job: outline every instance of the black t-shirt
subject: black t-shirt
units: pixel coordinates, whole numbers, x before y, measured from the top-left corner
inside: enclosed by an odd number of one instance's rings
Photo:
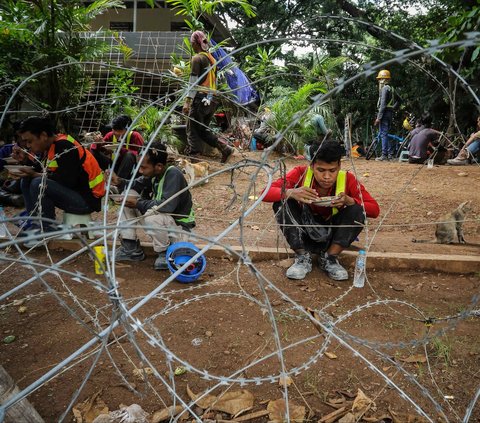
[[[70,142],[66,140],[61,140],[54,143],[55,153],[55,157],[58,167],[54,172],[49,172],[48,177],[66,187],[80,193],[92,210],[97,211],[101,211],[101,199],[94,197],[89,186],[88,174],[83,168],[79,153],[76,147]]]

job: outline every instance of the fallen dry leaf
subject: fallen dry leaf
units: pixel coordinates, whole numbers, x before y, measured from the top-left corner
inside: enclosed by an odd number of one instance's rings
[[[370,175],[368,172],[366,173],[365,174],[364,172],[363,177],[369,177]]]
[[[324,355],[327,357],[331,359],[337,359],[338,357],[337,358],[336,354],[326,351],[325,350]]]
[[[412,355],[406,358],[400,358],[401,361],[408,363],[425,363],[427,360],[424,354],[418,354],[416,355]]]
[[[25,300],[26,299],[21,299],[19,300],[14,300],[12,304],[14,305],[12,306],[19,306],[24,304]]]
[[[354,399],[352,407],[352,411],[355,415],[357,417],[361,416],[367,411],[368,411],[373,404],[373,401],[365,395],[361,389],[358,389],[356,398]]]
[[[225,412],[232,415],[235,415],[243,411],[247,411],[253,408],[254,396],[248,391],[244,389],[237,391],[228,392],[218,397],[213,395],[208,395],[202,399],[196,400],[201,395],[194,394],[187,385],[187,393],[192,401],[194,401],[200,407],[204,409],[211,408],[209,409]]]
[[[22,314],[26,312],[27,311],[27,307],[25,306],[20,306],[17,311],[18,311],[18,313]]]
[[[355,416],[351,413],[348,413],[344,416],[339,420],[338,419],[338,423],[355,423],[356,421],[356,420]]]
[[[386,419],[391,420],[391,416],[386,414],[385,414],[378,417],[363,417],[363,419],[365,422],[372,423],[380,423],[383,421],[388,420]]]
[[[282,387],[286,386],[287,387],[291,385],[293,381],[289,376],[280,376],[279,381],[279,385]]]
[[[151,419],[151,423],[158,423],[165,420],[170,419],[170,417],[174,417],[183,411],[183,407],[179,406],[171,406],[159,411],[156,411],[153,415]]]
[[[468,175],[468,173],[466,172],[461,172],[456,175],[463,177],[469,176]]]
[[[256,418],[265,416],[265,415],[269,414],[268,410],[263,410],[255,412],[239,417],[235,417],[235,422],[239,422],[251,420]]]
[[[213,402],[217,399],[217,397],[213,395],[207,395],[198,400],[196,399],[200,397],[200,395],[194,394],[190,389],[188,385],[187,384],[186,390],[187,388],[187,393],[190,399],[196,403],[200,408],[205,409],[209,408]]]
[[[319,423],[328,423],[333,422],[348,412],[345,407],[341,407],[341,408],[334,411],[322,417],[319,421]]]
[[[101,392],[100,390],[92,396],[88,398],[84,401],[74,406],[72,410],[77,423],[92,423],[98,415],[106,414],[108,415],[109,411],[108,407],[105,403],[99,396]]]
[[[144,368],[135,368],[133,371],[133,376],[138,379],[144,381],[146,378],[146,376],[149,376],[153,374],[153,372],[152,368],[148,367]]]
[[[287,417],[287,411],[286,404],[284,399],[280,399],[272,401],[268,402],[267,411],[269,412],[269,416],[270,422],[275,423],[282,423],[286,421],[297,422],[303,422],[305,415],[305,407],[296,405],[291,402],[288,402],[289,420]]]

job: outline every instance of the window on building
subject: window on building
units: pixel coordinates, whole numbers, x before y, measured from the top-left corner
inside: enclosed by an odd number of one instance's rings
[[[133,30],[133,22],[110,22],[109,28],[113,31],[124,32],[132,32]]]

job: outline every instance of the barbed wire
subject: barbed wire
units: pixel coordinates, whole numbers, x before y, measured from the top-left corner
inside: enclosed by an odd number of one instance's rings
[[[205,243],[195,255],[146,294],[129,297],[118,279],[115,246],[122,230],[131,229],[180,235],[182,231],[177,228],[162,229],[144,224],[141,218],[127,221],[121,219],[127,197],[115,208],[116,218],[112,217],[111,203],[104,203],[100,222],[85,228],[57,227],[47,234],[39,233],[20,238],[11,229],[24,218],[10,217],[4,223],[8,238],[0,244],[0,262],[7,264],[0,272],[2,279],[21,267],[31,272],[31,276],[23,280],[24,274],[5,284],[5,292],[0,295],[0,311],[15,305],[10,297],[21,295],[27,301],[38,301],[51,296],[68,317],[83,327],[91,337],[75,350],[53,365],[41,376],[0,405],[0,422],[11,407],[62,374],[87,360],[91,361],[57,421],[65,421],[87,385],[95,369],[101,366],[100,358],[105,352],[116,374],[131,392],[140,393],[130,381],[112,347],[119,346],[125,359],[133,366],[139,362],[151,369],[151,376],[143,370],[146,388],[165,406],[181,404],[198,423],[203,419],[194,406],[198,401],[219,389],[278,383],[287,376],[299,376],[325,360],[324,354],[334,342],[346,350],[373,375],[395,390],[399,397],[427,421],[470,421],[480,395],[480,387],[475,390],[464,412],[447,401],[433,371],[428,347],[431,342],[457,329],[460,323],[478,315],[479,294],[474,295],[460,313],[433,313],[410,301],[384,297],[367,275],[367,287],[376,298],[362,303],[356,296],[357,290],[349,285],[340,287],[342,292],[309,310],[290,295],[281,282],[270,279],[262,264],[253,262],[245,231],[247,223],[266,226],[253,244],[268,236],[267,228],[277,227],[273,212],[268,220],[255,221],[253,214],[258,208],[276,176],[285,174],[285,159],[273,160],[272,154],[296,125],[317,107],[340,93],[359,78],[367,78],[390,63],[415,63],[417,57],[425,55],[437,61],[446,72],[454,71],[434,54],[446,48],[464,48],[479,45],[480,33],[470,33],[465,40],[443,44],[433,40],[427,48],[410,43],[411,48],[395,51],[381,50],[392,57],[382,62],[365,64],[353,77],[338,80],[332,89],[314,97],[312,103],[297,113],[288,126],[274,136],[273,144],[263,151],[258,161],[247,157],[199,179],[156,208],[154,213],[186,191],[205,182],[230,176],[228,186],[231,198],[226,208],[240,201],[237,217],[217,234],[189,233],[189,240]],[[166,342],[162,320],[173,313],[181,313],[193,305],[210,301],[221,304],[225,298],[251,303],[260,315],[265,316],[270,327],[271,349],[248,358],[249,362],[233,370],[220,369],[214,374],[194,363]],[[424,333],[401,341],[391,340],[384,342],[353,334],[347,322],[377,307],[386,309],[403,321],[424,328]],[[201,284],[179,288],[170,284],[191,264],[214,247],[221,247],[233,262],[221,277],[204,278]],[[427,227],[443,221],[385,224],[411,183],[426,166],[415,168],[377,224],[368,219],[362,226],[366,236],[365,246],[367,257],[374,240],[382,228]],[[393,350],[408,351],[423,349],[432,385],[422,384],[407,367],[388,354]],[[164,116],[139,153],[139,160],[133,172],[137,172],[152,143],[182,103],[191,85],[169,75],[162,75],[184,85],[177,91]],[[174,372],[177,365],[210,384],[195,400],[185,399],[177,385]],[[82,62],[59,65],[37,72],[17,86],[4,107],[0,122],[1,127],[15,97],[22,94],[28,83],[43,74],[68,66],[89,65],[119,69],[133,69],[99,62]],[[285,342],[279,318],[287,315],[297,322],[310,322],[313,334],[298,334],[298,339]],[[233,57],[254,46],[301,41],[314,45],[322,43],[354,43],[344,40],[293,37],[259,41],[235,50],[228,56]],[[48,245],[48,240],[71,237],[81,242],[79,249],[58,260]],[[71,263],[86,253],[105,273],[99,277],[92,277],[84,272],[70,269]],[[98,296],[93,304],[80,296],[71,282],[88,286]],[[164,104],[168,96],[160,96],[156,101],[146,102],[129,127],[134,128],[149,107]],[[333,318],[326,310],[353,300],[357,305]],[[390,364],[407,385],[403,387],[378,365],[377,361]],[[292,366],[286,355],[297,348],[306,348],[301,361]],[[41,225],[55,223],[36,216],[42,213],[42,204],[40,200],[30,220]],[[283,383],[282,395],[285,400],[287,421],[291,421],[289,400],[293,395]],[[478,106],[478,97],[464,78],[454,73]],[[69,112],[107,101],[99,100],[52,112]],[[42,168],[41,197],[45,194],[47,174],[45,163],[38,161]],[[162,301],[157,310],[144,315],[145,306],[154,300]],[[107,259],[103,264],[93,250],[103,245]],[[218,216],[202,216],[202,223],[225,222]],[[26,242],[30,245],[37,242],[41,249],[24,251],[20,246]],[[146,348],[152,348],[165,360],[154,360]],[[227,242],[232,239],[239,239],[240,251]],[[353,174],[360,180],[354,160],[350,159]],[[98,239],[88,240],[88,231],[101,235]],[[126,140],[123,136],[118,143],[117,152],[125,146]],[[274,360],[276,369],[266,366],[264,372],[257,370]],[[249,181],[243,189],[237,180],[245,177]],[[135,72],[158,76],[155,72],[134,69]],[[283,307],[274,307],[273,298],[279,298]],[[306,347],[315,342],[315,351],[308,353]],[[35,292],[34,285],[39,281],[42,292]],[[107,191],[112,185],[112,173],[107,180]],[[259,179],[265,191],[256,192]],[[359,25],[367,25],[360,20],[348,19]],[[466,219],[462,222],[478,223],[478,219]],[[444,91],[449,92],[438,79],[434,78]],[[119,342],[128,339],[128,349]],[[175,422],[181,417],[172,415],[170,421]],[[252,286],[259,292],[258,297],[253,295]],[[120,154],[116,154],[112,166],[116,164]],[[346,19],[329,15],[328,19]],[[166,395],[152,381],[160,384]],[[126,191],[134,184],[130,179]],[[161,367],[167,367],[167,372],[162,374]],[[205,307],[205,314],[212,312]]]

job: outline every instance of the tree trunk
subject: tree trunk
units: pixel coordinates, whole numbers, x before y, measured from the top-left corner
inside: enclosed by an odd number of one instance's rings
[[[4,423],[44,423],[44,421],[38,413],[29,402],[26,397],[6,410]],[[4,404],[8,400],[16,395],[20,391],[13,380],[1,365],[0,367],[0,404]]]
[[[455,75],[449,71],[448,75],[448,79],[449,83],[448,87],[449,101],[449,122],[446,136],[450,137],[453,136],[455,132],[456,122],[455,110],[456,96],[456,85],[457,87]]]

